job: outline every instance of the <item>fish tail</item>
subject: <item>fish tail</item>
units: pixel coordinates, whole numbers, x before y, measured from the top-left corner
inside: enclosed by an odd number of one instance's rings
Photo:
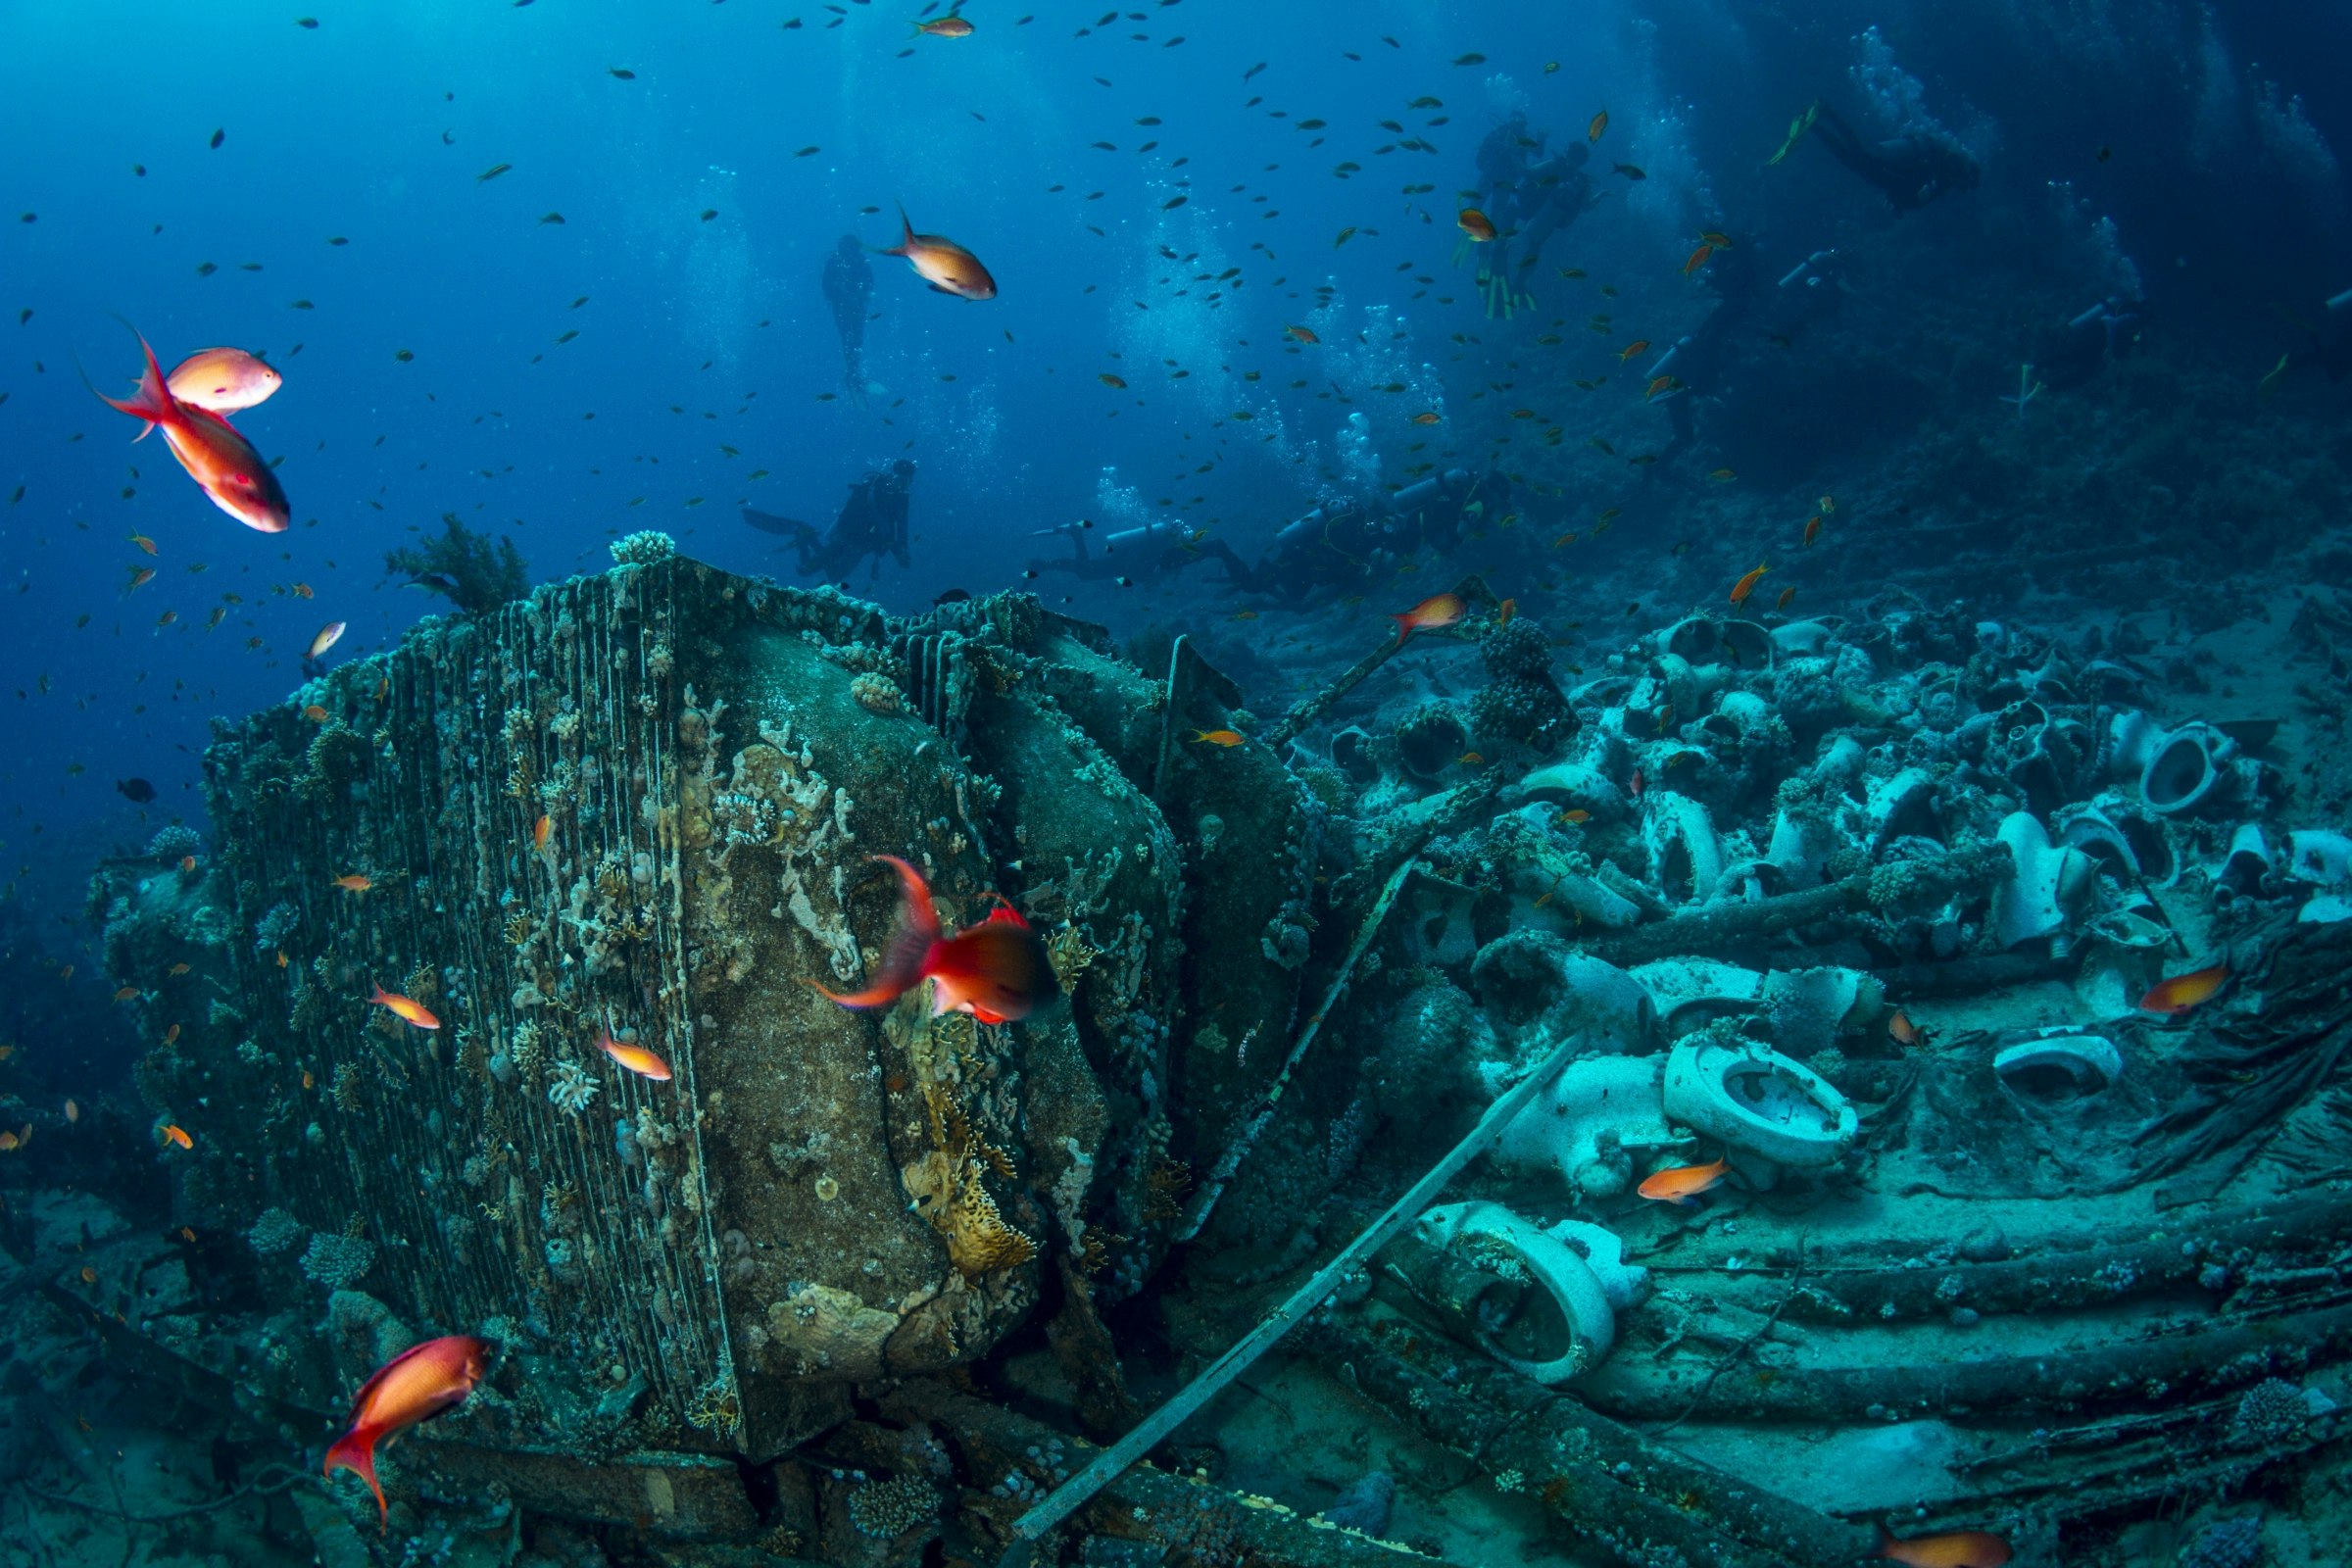
[[[91,387],[93,393],[118,411],[146,421],[138,439],[142,439],[158,425],[168,422],[178,414],[178,406],[170,391],[159,362],[145,339],[132,328],[146,360],[137,393],[129,400],[120,400]],[[85,386],[89,384],[85,371],[83,375]]]
[[[902,245],[880,252],[886,255],[906,256],[911,253],[914,237],[910,221],[905,213],[903,203],[899,203],[898,209],[902,222],[903,236]]]
[[[388,1505],[375,1473],[375,1446],[383,1431],[379,1426],[356,1426],[327,1449],[322,1474],[330,1475],[339,1468],[352,1470],[367,1483],[379,1504],[379,1535],[388,1530]]]
[[[920,875],[907,861],[893,856],[877,856],[872,858],[891,864],[901,877],[902,911],[899,925],[866,988],[855,993],[837,994],[810,980],[806,982],[820,994],[844,1006],[869,1008],[891,1003],[921,981],[940,935],[940,924],[931,905],[930,891]]]
[[[1401,648],[1409,637],[1413,629],[1409,616],[1402,613],[1392,613],[1389,618],[1396,622],[1398,629],[1397,640],[1393,649]]]
[[[1874,1559],[1891,1559],[1893,1555],[1892,1548],[1899,1544],[1882,1521],[1874,1521],[1875,1543],[1874,1549],[1871,1554]]]

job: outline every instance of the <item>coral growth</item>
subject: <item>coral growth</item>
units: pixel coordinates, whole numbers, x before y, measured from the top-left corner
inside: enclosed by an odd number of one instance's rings
[[[444,593],[459,610],[470,614],[482,614],[522,597],[527,590],[527,564],[511,537],[501,537],[494,543],[489,535],[467,527],[452,514],[444,516],[445,533],[418,546],[405,546],[386,554],[386,572],[420,580]]]

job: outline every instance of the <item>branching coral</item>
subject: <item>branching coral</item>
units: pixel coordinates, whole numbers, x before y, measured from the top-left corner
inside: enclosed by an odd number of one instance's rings
[[[386,554],[386,571],[422,580],[446,594],[459,610],[470,614],[483,613],[524,596],[528,585],[527,564],[511,537],[502,537],[494,543],[487,534],[468,528],[452,514],[444,516],[445,534],[420,546],[404,547]]]

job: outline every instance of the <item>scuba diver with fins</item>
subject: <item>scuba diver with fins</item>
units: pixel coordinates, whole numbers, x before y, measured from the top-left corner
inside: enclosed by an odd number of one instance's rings
[[[1975,190],[1983,172],[1977,161],[1949,133],[1929,125],[1916,126],[1893,138],[1867,142],[1829,105],[1817,100],[1792,122],[1788,137],[1767,165],[1780,165],[1808,130],[1838,162],[1885,196],[1897,216],[1921,209],[1947,192]]]
[[[760,531],[784,536],[797,555],[797,571],[802,575],[819,575],[827,580],[844,584],[858,564],[872,557],[869,580],[878,578],[882,558],[888,554],[904,568],[910,565],[908,526],[909,489],[917,467],[911,460],[902,458],[854,484],[831,529],[822,533],[809,523],[743,507],[744,521]]]

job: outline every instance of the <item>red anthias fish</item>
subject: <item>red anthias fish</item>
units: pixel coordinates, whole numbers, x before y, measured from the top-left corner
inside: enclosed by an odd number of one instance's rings
[[[173,397],[154,353],[142,336],[140,340],[146,366],[137,394],[129,402],[97,394],[118,411],[146,421],[150,428],[160,428],[174,458],[220,509],[257,531],[283,532],[290,522],[290,503],[270,465],[244,436],[219,415]]]
[[[426,1341],[402,1353],[372,1375],[356,1395],[347,1431],[328,1448],[322,1473],[331,1475],[338,1468],[350,1468],[367,1482],[379,1503],[379,1534],[388,1524],[388,1507],[373,1468],[377,1445],[463,1402],[483,1378],[493,1344],[471,1336],[452,1336]]]
[[[1043,942],[1020,914],[1000,897],[999,906],[982,922],[944,938],[926,882],[908,862],[891,855],[872,858],[893,866],[902,880],[903,906],[900,923],[868,987],[854,994],[837,994],[809,981],[821,995],[851,1008],[870,1008],[888,1004],[928,977],[934,984],[934,1014],[960,1009],[991,1025],[1025,1017],[1059,991]]]

